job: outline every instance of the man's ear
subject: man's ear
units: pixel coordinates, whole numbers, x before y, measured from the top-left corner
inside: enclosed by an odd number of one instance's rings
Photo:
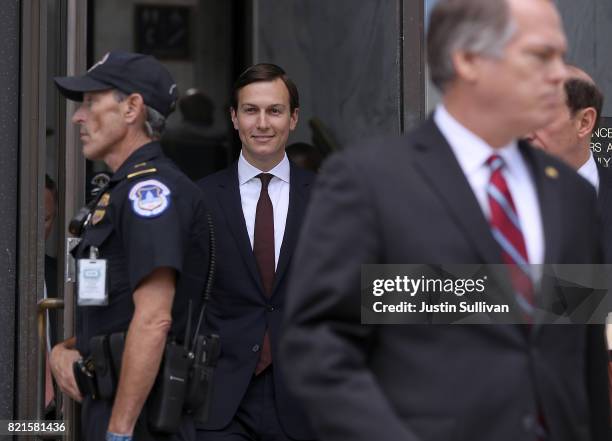
[[[480,58],[478,55],[464,51],[456,51],[451,56],[453,64],[457,77],[471,83],[477,80],[478,76],[478,65]]]
[[[297,125],[299,113],[299,108],[295,108],[290,117],[290,130],[294,130]]]
[[[125,111],[124,115],[127,123],[134,123],[140,116],[145,114],[145,105],[143,99],[141,95],[136,93],[132,93],[124,100],[125,106]]]
[[[590,137],[593,131],[597,121],[598,116],[596,110],[592,107],[588,107],[579,111],[577,116],[578,128],[578,136],[581,138]]]
[[[237,118],[236,111],[233,107],[230,107],[230,115],[233,126],[235,130],[239,130]]]

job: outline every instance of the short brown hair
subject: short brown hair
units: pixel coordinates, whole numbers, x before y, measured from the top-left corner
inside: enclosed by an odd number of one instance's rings
[[[570,78],[565,82],[564,86],[567,98],[566,103],[573,117],[578,111],[591,107],[595,109],[596,113],[596,119],[594,128],[594,132],[598,128],[602,111],[604,99],[603,95],[597,85],[589,81],[579,78]]]
[[[238,103],[238,93],[243,87],[256,82],[264,82],[273,81],[279,78],[283,81],[288,90],[290,102],[290,106],[291,114],[297,108],[299,108],[299,95],[297,87],[281,67],[270,63],[261,63],[252,66],[245,70],[238,78],[234,84],[233,89],[231,105],[232,109],[237,109]]]

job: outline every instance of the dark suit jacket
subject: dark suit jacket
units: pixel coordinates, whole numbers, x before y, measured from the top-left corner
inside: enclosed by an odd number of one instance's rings
[[[604,167],[599,161],[596,161],[599,178],[598,205],[602,223],[604,255],[606,264],[612,264],[612,169]],[[612,381],[612,362],[609,363],[609,379]],[[610,387],[610,399],[612,400],[612,382]],[[611,430],[611,435],[610,439],[612,439],[612,427]]]
[[[281,355],[288,369],[288,383],[305,405],[317,436],[324,440],[483,441],[536,440],[534,433],[538,416],[538,400],[554,441],[591,440],[591,405],[607,407],[607,379],[602,325],[590,332],[582,325],[534,326],[530,333],[521,325],[360,325],[360,265],[367,263],[501,263],[501,252],[491,233],[487,221],[453,153],[432,120],[406,137],[389,138],[347,152],[327,161],[320,174],[294,261],[296,271],[290,285]],[[552,263],[588,263],[599,261],[599,239],[593,188],[565,165],[523,143],[519,146],[533,175],[540,204],[545,240],[545,261]],[[559,174],[545,174],[547,165],[555,168]],[[604,429],[607,421],[597,421],[599,431]],[[587,380],[593,383],[593,390],[586,389]]]
[[[284,236],[276,272],[272,297],[268,299],[265,294],[249,239],[242,209],[238,181],[237,162],[228,168],[203,179],[199,184],[204,193],[206,204],[213,216],[217,246],[217,261],[214,290],[207,308],[206,324],[208,331],[220,334],[221,354],[215,373],[213,395],[209,421],[203,428],[213,430],[221,429],[231,421],[254,374],[266,326],[269,330],[271,343],[276,403],[279,420],[286,434],[297,439],[312,439],[312,434],[300,406],[287,390],[284,380],[279,369],[278,350],[279,329],[284,307],[290,264],[309,196],[310,187],[315,175],[291,164],[289,205]]]
[[[606,257],[606,262],[612,263],[612,169],[605,167],[596,161],[598,171],[599,179],[598,204],[603,228],[603,240],[604,254]]]

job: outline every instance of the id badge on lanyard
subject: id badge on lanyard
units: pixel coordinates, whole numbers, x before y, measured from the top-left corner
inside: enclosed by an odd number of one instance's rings
[[[93,246],[90,249],[89,259],[78,259],[77,264],[77,284],[78,300],[77,302],[79,306],[103,306],[108,305],[109,298],[108,295],[108,282],[107,259],[98,259],[98,248]]]

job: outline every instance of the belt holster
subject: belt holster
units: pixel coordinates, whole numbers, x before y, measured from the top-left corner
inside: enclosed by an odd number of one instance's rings
[[[112,364],[111,354],[109,346],[109,335],[99,335],[91,338],[90,343],[91,356],[93,360],[95,371],[95,378],[99,394],[99,398],[106,400],[113,400],[117,386],[117,379]]]
[[[109,335],[109,343],[110,355],[112,363],[112,367],[116,375],[117,380],[119,379],[119,375],[121,370],[122,357],[124,349],[125,343],[125,332],[117,332]]]
[[[94,399],[99,399],[99,394],[97,388],[94,368],[92,359],[89,356],[86,360],[80,359],[74,362],[73,367],[73,371],[76,383],[81,395],[86,396],[90,396]]]

